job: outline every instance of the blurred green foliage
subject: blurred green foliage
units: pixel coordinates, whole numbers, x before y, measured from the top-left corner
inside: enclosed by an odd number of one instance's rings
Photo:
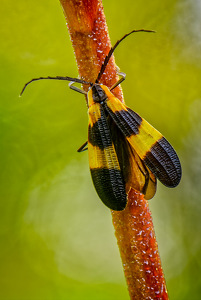
[[[1,0],[1,36],[0,59],[1,63],[0,134],[0,206],[0,300],[40,300],[85,299],[90,300],[129,299],[112,225],[110,212],[97,197],[90,178],[87,153],[78,154],[76,151],[87,138],[87,111],[84,99],[81,95],[69,90],[66,82],[38,81],[28,87],[21,99],[18,96],[25,82],[35,77],[61,75],[77,76],[77,69],[62,10],[58,1],[9,1]],[[112,43],[130,30],[143,28],[157,30],[156,34],[140,33],[125,40],[116,51],[116,61],[122,71],[128,74],[123,86],[126,103],[164,134],[175,148],[182,162],[183,176],[181,184],[175,190],[167,189],[159,183],[157,195],[150,202],[158,242],[170,297],[176,300],[200,299],[201,291],[201,237],[201,207],[200,202],[201,182],[201,61],[200,57],[201,45],[200,17],[201,7],[199,0],[143,1],[103,1]]]

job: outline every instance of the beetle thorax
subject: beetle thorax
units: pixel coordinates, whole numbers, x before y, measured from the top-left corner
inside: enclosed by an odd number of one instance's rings
[[[93,101],[96,102],[100,103],[105,101],[107,98],[107,96],[105,92],[102,88],[101,85],[97,84],[96,84],[92,86],[92,93]]]

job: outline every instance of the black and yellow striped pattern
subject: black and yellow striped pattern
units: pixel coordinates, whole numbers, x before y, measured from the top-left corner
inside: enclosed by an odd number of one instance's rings
[[[123,210],[127,202],[127,194],[131,188],[135,189],[143,193],[146,199],[151,199],[154,195],[156,191],[156,177],[165,185],[169,187],[175,187],[180,182],[181,176],[181,166],[177,154],[167,140],[155,129],[147,122],[117,99],[106,86],[99,84],[101,78],[114,51],[117,47],[126,37],[135,32],[153,32],[155,31],[142,29],[140,30],[133,30],[125,35],[115,43],[106,56],[94,84],[78,78],[73,78],[68,76],[44,77],[34,78],[25,84],[20,95],[31,82],[44,79],[66,80],[71,82],[69,85],[71,89],[81,93],[86,94],[86,92],[72,84],[77,83],[91,86],[87,94],[88,102],[89,123],[88,130],[88,141],[78,149],[78,152],[84,151],[88,142],[89,161],[91,173],[94,185],[98,194],[103,202],[110,208],[114,210]],[[120,73],[121,78],[111,87],[111,91],[118,86],[125,78],[125,73]]]
[[[97,84],[92,87],[88,93],[89,117],[88,144],[90,169],[94,185],[99,196],[104,203],[110,208],[116,210],[121,210],[125,208],[127,200],[127,194],[130,188],[136,189],[143,193],[146,199],[150,199],[154,196],[156,189],[156,177],[165,185],[169,187],[175,187],[179,182],[181,178],[181,166],[177,154],[167,140],[153,127],[136,113],[127,107],[114,96],[106,86]]]
[[[105,108],[108,112],[117,125],[136,152],[158,179],[165,185],[169,187],[173,187],[177,186],[180,181],[181,177],[181,167],[178,156],[173,148],[165,138],[152,126],[146,121],[139,116],[139,115],[128,108],[116,98],[114,96],[105,85],[103,89],[107,92],[109,97],[105,103]]]
[[[115,149],[112,140],[109,127],[108,128],[107,119],[103,107],[98,103],[94,103],[89,109],[89,116],[88,139],[88,148],[90,169],[93,182],[96,190],[99,196],[105,205],[114,210],[122,210],[126,207],[127,197],[125,189],[125,185]]]

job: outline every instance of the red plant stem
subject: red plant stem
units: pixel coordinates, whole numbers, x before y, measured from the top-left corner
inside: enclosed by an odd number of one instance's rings
[[[91,82],[95,82],[105,57],[108,53],[111,47],[111,43],[101,1],[99,0],[60,0],[66,19],[77,62],[79,74],[82,79]],[[116,67],[113,56],[107,66],[106,70],[101,78],[101,83],[102,83],[110,87],[116,82],[118,78],[116,74]],[[121,88],[117,87],[115,90],[115,95],[122,100],[122,95]],[[83,88],[87,91],[89,87],[85,86]]]
[[[134,190],[130,190],[128,197],[128,204],[125,210],[120,212],[112,211],[113,222],[117,239],[129,292],[131,299],[139,300],[148,299],[168,299],[167,291],[156,240],[154,230],[152,219],[147,200],[144,199],[143,195]],[[67,22],[77,62],[79,74],[82,79],[94,83],[105,57],[109,52],[111,45],[101,0],[60,0]],[[104,74],[100,82],[110,87],[117,81],[116,68],[113,57],[109,62]],[[121,90],[118,86],[113,92],[123,102],[123,96]]]
[[[131,299],[168,299],[168,296],[159,254],[150,210],[149,209],[148,201],[144,199],[143,195],[136,191],[131,190],[128,197],[128,203],[126,209],[121,212],[116,212],[112,211],[113,218],[113,222],[123,264],[124,271]]]

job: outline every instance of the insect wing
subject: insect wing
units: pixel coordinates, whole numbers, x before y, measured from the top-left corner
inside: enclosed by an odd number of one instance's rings
[[[139,156],[157,178],[165,185],[169,187],[173,187],[177,186],[180,181],[181,177],[181,167],[179,159],[175,151],[168,141],[164,138],[160,132],[159,132],[146,121],[143,119],[136,113],[127,107],[122,103],[104,86],[107,91],[107,96],[109,93],[109,97],[105,103],[105,108],[111,117]]]
[[[126,191],[127,195],[131,188],[132,188],[144,194],[145,199],[151,199],[155,195],[156,189],[156,185],[157,181],[154,175],[140,158],[134,149],[129,143],[123,133],[119,129],[115,123],[109,115],[108,117],[109,125],[110,131],[111,129],[112,140],[114,144],[117,155],[122,172],[125,183]]]
[[[92,179],[96,190],[100,198],[106,206],[114,210],[122,210],[125,208],[127,201],[127,195],[125,189],[125,185],[115,149],[112,140],[105,113],[103,107],[99,103],[95,103],[89,107],[89,111],[88,144],[89,163]]]

